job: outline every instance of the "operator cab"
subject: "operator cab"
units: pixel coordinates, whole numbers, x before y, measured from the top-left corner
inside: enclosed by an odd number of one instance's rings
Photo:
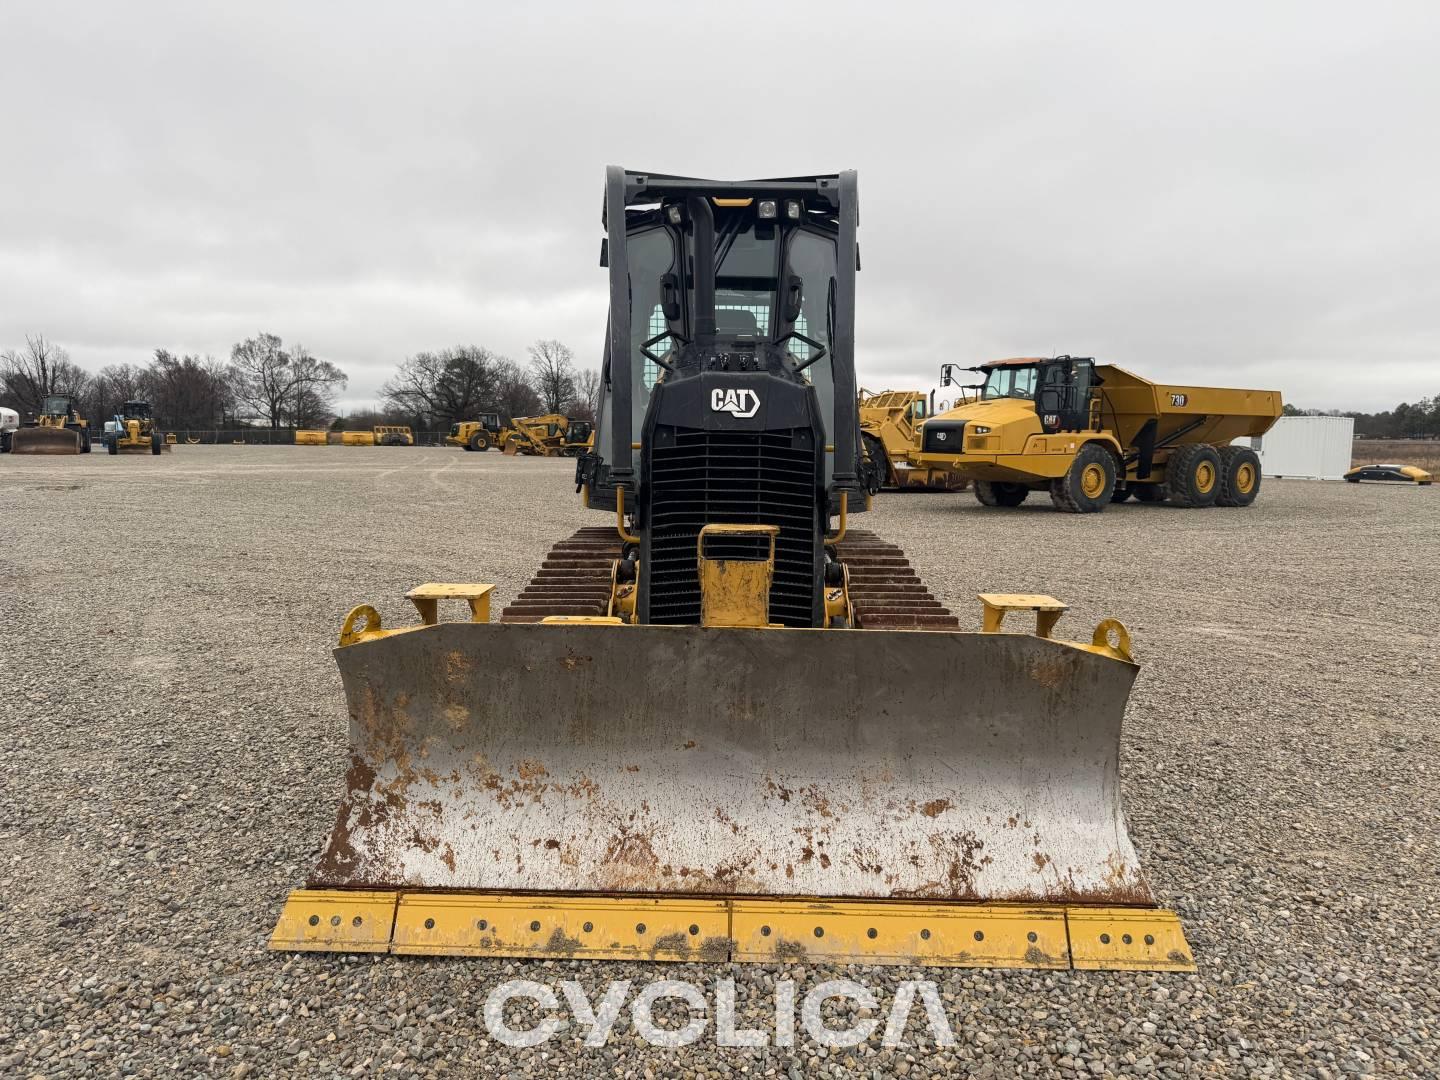
[[[125,401],[121,408],[121,415],[124,420],[148,420],[152,418],[152,408],[150,403],[142,401]]]

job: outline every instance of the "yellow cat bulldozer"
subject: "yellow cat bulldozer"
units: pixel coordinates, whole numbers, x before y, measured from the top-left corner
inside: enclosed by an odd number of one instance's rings
[[[854,523],[867,510],[854,364],[857,186],[854,172],[737,183],[610,169],[606,176],[602,265],[608,268],[610,305],[594,446],[576,461],[582,505],[605,518],[554,545],[532,580],[492,622],[490,584],[426,583],[409,591],[419,622],[390,628],[368,604],[348,613],[336,652],[349,708],[349,763],[336,820],[306,888],[291,893],[270,940],[274,949],[472,956],[1193,970],[1177,916],[1158,907],[1124,824],[1118,773],[1122,716],[1138,669],[1125,627],[1107,619],[1072,642],[1055,633],[1066,605],[1044,594],[981,594],[979,632],[965,632],[892,543]],[[440,604],[467,604],[466,621],[441,622]]]
[[[593,426],[590,422],[571,418],[561,414],[547,414],[541,416],[512,418],[511,429],[505,432],[501,443],[503,452],[508,455],[563,456],[579,456],[589,450],[593,434]]]
[[[148,402],[135,400],[123,402],[120,413],[106,423],[103,439],[108,453],[112,455],[123,453],[150,453],[157,456],[165,450],[165,438],[155,425],[152,409]]]
[[[63,455],[89,453],[91,446],[88,423],[78,413],[70,396],[55,394],[45,398],[40,412],[29,422],[18,427],[10,437],[10,451],[17,454]]]
[[[504,437],[509,434],[509,430],[504,426],[498,413],[479,413],[476,420],[459,422],[452,424],[444,440],[447,445],[458,446],[467,451],[483,452],[494,446],[503,446]]]

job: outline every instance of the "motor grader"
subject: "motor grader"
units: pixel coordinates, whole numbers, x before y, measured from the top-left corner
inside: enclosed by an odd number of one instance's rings
[[[1249,506],[1260,492],[1260,458],[1249,446],[1231,445],[1235,438],[1264,435],[1283,412],[1280,392],[1155,384],[1118,366],[1067,356],[998,360],[970,369],[982,375],[978,396],[923,422],[909,460],[918,467],[946,470],[974,481],[976,498],[985,506],[1019,507],[1032,491],[1047,491],[1056,510],[1087,514],[1132,497],[1144,503],[1166,502],[1188,508]],[[943,365],[942,386],[956,381],[956,365]]]
[[[122,403],[120,412],[105,424],[103,439],[108,453],[112,455],[123,453],[150,453],[158,457],[165,450],[165,437],[156,427],[151,405],[146,401],[133,400]]]
[[[892,391],[872,392],[861,388],[857,405],[865,456],[871,468],[872,494],[881,490],[963,490],[969,482],[947,470],[916,467],[907,458],[917,439],[918,426],[929,414],[927,397],[921,391]]]
[[[452,424],[444,440],[447,445],[458,446],[467,451],[483,452],[494,446],[501,446],[508,430],[502,422],[499,413],[478,413],[478,419],[471,421],[463,421]]]
[[[392,629],[366,604],[348,613],[336,652],[350,712],[350,763],[335,825],[306,887],[290,894],[271,939],[273,949],[555,958],[860,962],[1049,968],[1193,968],[1177,917],[1157,908],[1125,827],[1117,778],[1121,720],[1137,669],[1124,627],[1108,619],[1074,643],[1053,633],[1066,606],[1046,595],[981,594],[982,632],[969,632],[932,596],[897,546],[852,523],[866,511],[854,358],[858,199],[854,172],[742,182],[712,181],[610,168],[606,175],[602,264],[608,268],[610,305],[594,448],[576,462],[582,505],[607,519],[556,544],[520,595],[492,621],[490,584],[426,583],[408,592],[421,621]],[[469,621],[441,622],[440,604],[466,602]]]
[[[40,412],[30,421],[19,426],[10,438],[10,451],[17,454],[63,455],[89,453],[92,449],[88,423],[77,411],[71,395],[51,394],[44,399]]]
[[[540,456],[579,456],[588,450],[594,426],[588,421],[571,418],[562,414],[553,413],[540,416],[512,418],[511,429],[504,433],[501,444],[504,453],[513,456],[518,454]]]

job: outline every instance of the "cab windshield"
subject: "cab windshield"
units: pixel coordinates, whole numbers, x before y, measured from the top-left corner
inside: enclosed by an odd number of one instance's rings
[[[981,394],[982,401],[1009,397],[1014,398],[1032,399],[1035,391],[1037,368],[1033,366],[1006,366],[989,369]]]

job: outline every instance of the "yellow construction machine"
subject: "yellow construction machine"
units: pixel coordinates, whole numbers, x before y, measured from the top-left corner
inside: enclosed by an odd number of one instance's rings
[[[881,490],[962,490],[969,482],[947,470],[918,467],[911,464],[908,456],[917,441],[918,426],[928,415],[928,400],[921,391],[892,391],[872,392],[861,388],[858,407],[864,452],[872,479],[872,493]]]
[[[573,419],[562,414],[553,413],[531,417],[514,417],[511,422],[511,429],[505,432],[501,443],[503,452],[508,455],[563,456],[579,456],[589,450],[594,426],[588,421]]]
[[[40,412],[29,422],[18,427],[10,437],[10,451],[17,454],[65,455],[91,452],[91,441],[87,422],[77,411],[70,395],[54,394],[45,398]]]
[[[1000,360],[969,369],[982,374],[978,397],[923,422],[910,462],[920,467],[947,470],[974,481],[976,498],[986,506],[1018,507],[1032,491],[1048,491],[1055,508],[1069,512],[1095,512],[1134,496],[1138,501],[1192,507],[1249,506],[1259,493],[1261,476],[1259,457],[1247,446],[1231,445],[1233,439],[1266,433],[1283,411],[1280,392],[1155,384],[1115,365],[1096,364],[1092,358],[1062,356]],[[943,365],[942,386],[955,383],[956,366]]]
[[[376,425],[374,429],[374,444],[384,446],[411,446],[415,445],[412,429],[408,426],[396,425]]]
[[[458,446],[468,451],[484,452],[493,446],[503,446],[503,441],[509,430],[504,426],[498,413],[480,413],[476,420],[459,422],[452,424],[444,440],[447,445]]]
[[[429,583],[410,591],[420,622],[390,629],[367,604],[346,616],[336,654],[349,706],[350,746],[343,801],[308,887],[290,894],[270,942],[277,949],[486,956],[1192,970],[1194,964],[1175,914],[1158,908],[1124,824],[1118,776],[1121,721],[1137,669],[1125,628],[1107,619],[1074,643],[1053,633],[1066,606],[1046,595],[982,594],[982,632],[963,632],[894,545],[850,522],[866,509],[854,360],[857,194],[854,172],[739,183],[611,170],[607,171],[602,264],[609,268],[610,310],[594,448],[576,462],[584,506],[609,518],[555,545],[528,586],[491,622],[491,585]],[[467,603],[469,621],[440,622],[440,603]],[[1033,633],[1013,624],[1033,612]]]
[[[115,455],[122,453],[148,453],[159,456],[165,448],[165,438],[155,425],[151,405],[146,401],[133,400],[124,402],[119,413],[105,424],[103,438],[108,454]]]
[[[321,446],[328,445],[328,432],[323,429],[299,429],[295,431],[294,445],[312,445]]]

